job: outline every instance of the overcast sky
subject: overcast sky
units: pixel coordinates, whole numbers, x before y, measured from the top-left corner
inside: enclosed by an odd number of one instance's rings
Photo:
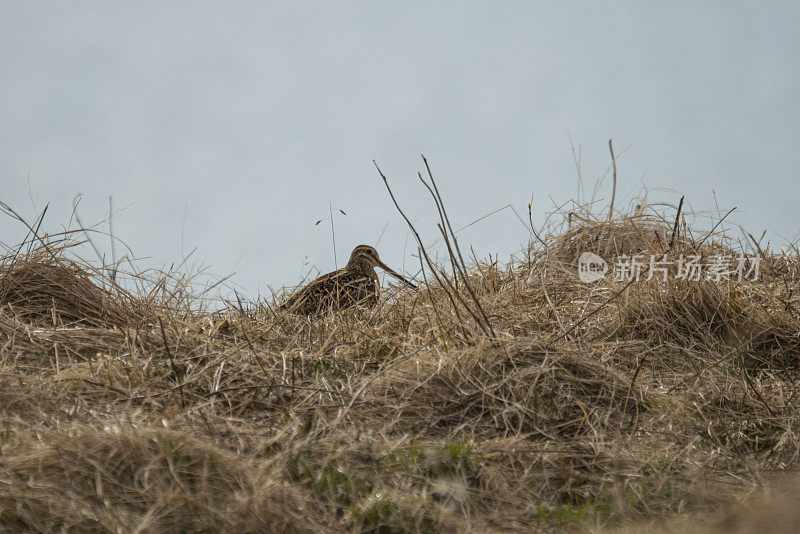
[[[234,280],[250,298],[272,287],[296,284],[312,265],[324,272],[334,269],[330,224],[315,222],[328,216],[330,206],[348,215],[334,215],[339,268],[357,243],[376,245],[387,264],[413,272],[412,242],[371,161],[376,159],[390,179],[401,204],[430,242],[436,238],[433,205],[415,174],[422,169],[421,152],[429,158],[456,228],[510,203],[523,213],[532,194],[539,222],[547,208],[576,196],[579,183],[568,136],[580,150],[587,195],[609,166],[608,138],[618,151],[631,147],[619,160],[618,206],[646,187],[661,190],[659,198],[675,201],[684,193],[695,210],[740,208],[730,219],[779,243],[796,235],[800,193],[800,9],[797,2],[249,2],[0,2],[0,199],[31,220],[50,202],[45,228],[52,233],[69,222],[73,197],[82,192],[79,212],[84,224],[102,220],[112,195],[115,205],[114,231],[146,265],[169,265],[196,249],[193,258],[219,276],[235,272]],[[508,209],[464,230],[460,239],[483,257],[492,252],[505,257],[521,248],[529,236]],[[0,240],[10,245],[25,237],[23,225],[2,217]],[[605,185],[599,195],[608,200],[611,190]]]

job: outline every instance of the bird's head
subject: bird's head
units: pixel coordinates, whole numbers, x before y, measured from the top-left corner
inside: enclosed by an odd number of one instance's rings
[[[391,275],[412,288],[417,288],[415,285],[393,270],[383,263],[380,259],[378,253],[373,247],[366,245],[359,245],[352,251],[348,267],[374,270],[375,267],[379,267]]]

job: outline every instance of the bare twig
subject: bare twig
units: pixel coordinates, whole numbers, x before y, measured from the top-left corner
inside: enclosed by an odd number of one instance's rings
[[[25,244],[29,242],[29,252],[35,241],[35,240],[28,241],[31,234],[35,235],[36,237],[43,221],[43,220],[49,206],[49,202],[45,207],[35,223],[35,229],[29,230],[25,237],[21,242],[11,260],[11,262],[15,261]]]
[[[612,140],[613,139],[609,139],[608,143],[612,161],[613,173],[613,181],[612,196],[610,204],[608,218],[608,222],[610,222],[613,215],[613,210],[615,201],[615,197],[617,184],[617,172],[616,161],[613,149]]]
[[[40,237],[35,229],[22,217],[14,210],[4,202],[0,201],[0,210],[4,211],[20,222],[24,224],[28,228],[29,232],[33,234],[35,238],[39,240],[44,249],[50,254],[53,259],[57,259],[55,255],[46,242]]]
[[[117,264],[116,247],[113,226],[113,200],[111,196],[109,196],[109,216],[108,220],[110,241],[112,258],[112,268],[110,274],[111,281],[114,283],[116,278],[117,270],[118,267]]]
[[[478,310],[482,317],[486,327],[494,338],[496,335],[488,318],[468,279],[465,275],[467,269],[461,253],[457,238],[452,228],[442,199],[427,160],[423,154],[422,157],[430,180],[440,204],[446,222],[462,267],[462,277],[465,285]]]
[[[673,227],[673,229],[669,244],[670,250],[674,245],[677,234],[681,212],[684,201],[685,195],[682,195],[678,207]]]
[[[335,237],[334,224],[332,210],[332,205],[329,201],[329,214],[331,227],[333,247],[334,259],[335,268],[338,269],[338,264],[336,248],[336,242]]]
[[[413,233],[418,244],[419,249],[421,252],[432,273],[442,287],[448,286],[452,294],[447,292],[452,301],[454,295],[464,304],[463,298],[455,290],[445,276],[441,278],[436,274],[436,269],[426,250],[419,234],[414,226],[402,210],[397,202],[389,185],[386,177],[382,172],[375,161],[373,160],[375,166],[383,180],[393,202]],[[473,317],[481,329],[488,335],[485,327],[478,317],[473,314]],[[453,301],[453,306],[457,313],[457,308]],[[465,305],[465,308],[472,313],[469,307]]]
[[[727,212],[725,216],[723,216],[701,240],[695,245],[695,249],[697,249],[713,234],[716,229],[731,213],[737,209],[737,207],[733,207]]]

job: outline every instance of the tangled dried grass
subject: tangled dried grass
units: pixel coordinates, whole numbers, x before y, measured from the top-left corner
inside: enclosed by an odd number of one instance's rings
[[[96,284],[91,279],[99,274],[89,266],[63,257],[63,250],[41,247],[25,255],[6,258],[0,266],[0,301],[12,314],[16,313],[24,322],[68,326],[79,325],[100,327],[123,326],[126,318],[125,302],[111,295],[108,289]]]
[[[590,286],[577,280],[575,263],[581,251],[592,250],[608,258],[621,254],[741,252],[724,233],[697,236],[641,204],[633,213],[614,217],[565,214],[564,226],[538,231],[524,255],[503,266],[494,261],[462,264],[454,251],[450,270],[427,271],[427,288],[416,291],[394,287],[378,308],[330,314],[311,321],[281,312],[265,301],[227,307],[224,321],[206,307],[207,295],[193,294],[190,279],[168,272],[156,278],[137,276],[123,290],[59,248],[54,255],[41,248],[4,260],[0,275],[0,523],[6,531],[377,531],[556,530],[574,526],[596,530],[680,516],[713,528],[711,511],[764,485],[768,472],[796,470],[800,466],[799,405],[800,310],[796,255],[779,257],[763,250],[762,280],[706,283],[653,280],[630,285],[607,278]]]

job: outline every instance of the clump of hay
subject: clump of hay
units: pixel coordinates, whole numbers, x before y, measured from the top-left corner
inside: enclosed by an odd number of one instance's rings
[[[0,307],[28,322],[53,325],[121,326],[126,323],[125,308],[119,297],[107,288],[96,284],[97,273],[89,265],[65,258],[62,251],[43,247],[23,256],[15,257],[12,262],[7,261],[0,265]]]

